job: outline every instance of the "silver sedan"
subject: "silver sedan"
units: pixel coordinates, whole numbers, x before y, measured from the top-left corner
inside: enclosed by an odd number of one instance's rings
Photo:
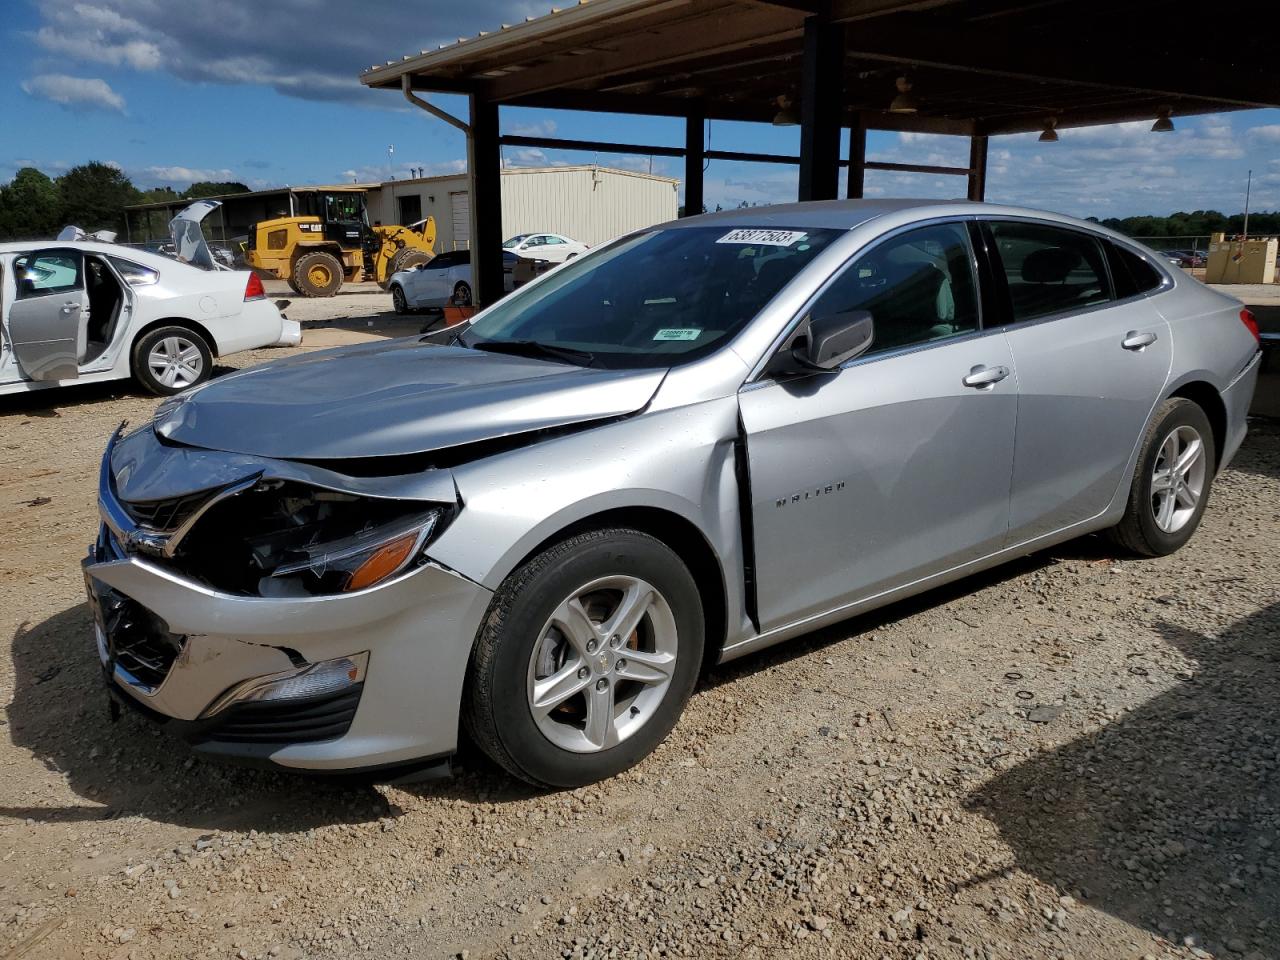
[[[98,492],[103,524],[84,566],[108,690],[205,752],[297,769],[413,776],[444,764],[464,732],[506,770],[539,785],[572,786],[611,776],[644,758],[671,730],[705,668],[1067,539],[1102,531],[1124,551],[1152,557],[1177,551],[1197,529],[1217,474],[1240,446],[1259,361],[1256,324],[1238,302],[1209,290],[1142,246],[1096,225],[1029,210],[980,204],[891,201],[800,204],[701,216],[642,230],[592,250],[442,334],[317,352],[230,375],[162,404],[153,421],[110,442]]]

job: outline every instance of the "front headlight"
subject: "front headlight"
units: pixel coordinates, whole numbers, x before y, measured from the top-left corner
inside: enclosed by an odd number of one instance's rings
[[[370,588],[427,562],[423,550],[453,516],[455,505],[375,498],[316,488],[292,481],[266,481],[211,508],[182,543],[174,562],[193,575],[224,591],[268,597],[331,595]]]
[[[274,555],[263,555],[264,566],[280,559],[260,586],[263,595],[275,595],[278,588],[284,585],[286,594],[296,592],[288,587],[301,586],[307,593],[327,593],[348,592],[367,588],[392,577],[408,567],[434,531],[443,511],[438,507],[420,513],[401,523],[366,528],[353,535],[334,540],[295,545],[273,543]],[[304,555],[297,559],[287,559],[298,554]]]

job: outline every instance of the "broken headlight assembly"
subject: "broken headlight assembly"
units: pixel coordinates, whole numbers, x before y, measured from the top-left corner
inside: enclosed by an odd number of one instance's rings
[[[173,561],[184,570],[220,590],[264,597],[287,597],[333,595],[361,590],[377,585],[425,563],[424,547],[453,519],[454,505],[374,498],[311,487],[297,482],[268,480],[211,508],[180,546]]]

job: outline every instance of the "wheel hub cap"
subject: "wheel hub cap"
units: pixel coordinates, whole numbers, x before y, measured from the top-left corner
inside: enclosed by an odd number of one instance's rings
[[[610,748],[631,736],[653,717],[669,688],[674,672],[678,648],[675,620],[667,601],[651,584],[632,576],[613,576],[590,581],[561,602],[541,630],[530,659],[527,688],[529,710],[539,730],[550,741],[565,750],[587,754]]]
[[[1207,473],[1207,461],[1203,439],[1194,427],[1183,425],[1173,429],[1160,445],[1151,480],[1151,510],[1157,527],[1165,533],[1175,533],[1187,525],[1195,515],[1203,494]]]
[[[198,347],[191,341],[182,337],[166,337],[155,344],[148,355],[148,366],[156,380],[168,388],[180,388],[192,385],[199,379],[203,368],[203,358]]]

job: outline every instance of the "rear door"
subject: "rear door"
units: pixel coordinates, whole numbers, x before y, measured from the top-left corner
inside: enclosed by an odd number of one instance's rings
[[[17,361],[24,378],[49,382],[77,378],[79,361],[87,346],[88,301],[85,285],[83,257],[79,251],[68,248],[50,248],[16,256],[13,262],[15,296],[6,320],[9,337]]]
[[[853,259],[806,312],[812,317],[864,308],[873,315],[876,336],[869,352],[834,372],[748,384],[739,395],[749,462],[760,627],[767,631],[912,583],[1000,548],[1007,530],[1017,397],[1012,358],[1003,331],[980,328],[972,249],[964,223],[939,223],[894,235]]]
[[[1169,327],[1148,298],[1113,280],[1109,240],[1066,227],[1034,220],[985,222],[984,237],[998,284],[1006,288],[1006,333],[1017,370],[1019,389],[1017,432],[1010,510],[1010,544],[1022,542],[1095,518],[1111,501],[1169,373],[1172,353]]]

